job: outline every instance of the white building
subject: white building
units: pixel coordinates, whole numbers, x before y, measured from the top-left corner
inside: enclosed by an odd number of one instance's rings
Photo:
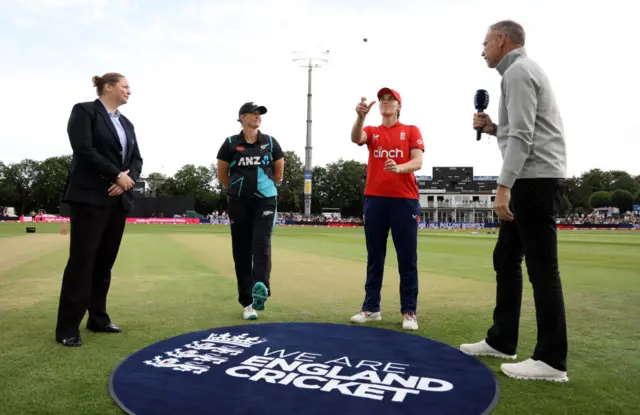
[[[420,196],[420,202],[423,222],[471,222],[480,223],[498,221],[493,209],[497,184],[497,176],[473,176],[473,167],[433,167],[433,176],[417,176]]]

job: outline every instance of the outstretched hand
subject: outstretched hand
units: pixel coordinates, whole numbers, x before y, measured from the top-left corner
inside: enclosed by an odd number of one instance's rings
[[[361,97],[361,101],[356,107],[356,111],[359,117],[364,118],[365,118],[371,108],[376,102],[375,100],[368,104],[365,102],[367,101],[366,97]]]

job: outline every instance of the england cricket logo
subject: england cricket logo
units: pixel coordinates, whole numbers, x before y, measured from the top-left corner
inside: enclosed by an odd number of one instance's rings
[[[250,337],[248,333],[238,335],[226,334],[211,334],[206,338],[192,342],[143,362],[150,366],[201,375],[206,373],[215,367],[219,367],[218,375],[223,374],[232,378],[241,379],[258,384],[267,384],[328,393],[333,393],[351,397],[399,403],[423,393],[447,393],[454,389],[453,383],[444,379],[424,376],[412,373],[410,366],[405,364],[372,360],[355,359],[348,356],[324,356],[320,354],[298,350],[275,349],[268,346],[258,351],[248,350],[267,342],[266,338]]]
[[[142,363],[159,368],[168,368],[176,371],[185,372],[189,372],[199,375],[209,371],[213,366],[217,366],[227,362],[230,356],[237,356],[243,353],[245,350],[258,344],[266,342],[266,339],[262,339],[258,337],[251,337],[246,333],[239,335],[232,335],[228,333],[220,335],[214,333],[204,339],[194,341],[183,346],[170,351],[165,352],[164,355],[155,356],[152,360],[147,360]]]

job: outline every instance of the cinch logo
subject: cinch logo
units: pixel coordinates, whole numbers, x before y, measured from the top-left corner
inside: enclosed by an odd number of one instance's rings
[[[403,150],[399,149],[395,149],[387,150],[381,148],[383,147],[378,147],[378,148],[374,150],[373,154],[375,158],[385,158],[383,159],[391,158],[389,159],[403,158],[404,154]]]
[[[246,157],[241,157],[238,163],[239,166],[256,166],[260,165],[260,156],[248,156]]]

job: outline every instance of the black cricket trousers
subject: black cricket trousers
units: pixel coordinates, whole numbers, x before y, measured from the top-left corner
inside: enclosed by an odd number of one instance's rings
[[[269,297],[271,293],[270,280],[271,266],[271,238],[277,215],[277,197],[265,198],[240,198],[233,196],[228,197],[228,211],[231,230],[233,259],[234,259],[238,291],[238,301],[244,308],[253,303],[251,291],[255,282],[262,282],[267,288]]]
[[[532,358],[542,361],[559,370],[566,371],[567,343],[566,315],[558,262],[556,221],[566,186],[565,179],[517,179],[511,191],[511,210],[515,218],[513,222],[501,222],[498,239],[493,255],[493,262],[497,280],[496,303],[493,316],[493,325],[488,331],[485,341],[495,349],[510,355],[515,354],[517,346],[522,296],[522,273],[521,264],[524,256],[529,277],[533,290],[538,333],[536,346]]]
[[[126,223],[127,213],[118,203],[106,208],[82,204],[70,204],[70,248],[68,261],[64,271],[60,296],[57,320],[56,336],[58,340],[68,337],[76,337],[80,335],[79,326],[87,310],[89,317],[87,324],[103,327],[112,322],[106,311],[107,297],[111,282],[111,271],[118,254]]]

